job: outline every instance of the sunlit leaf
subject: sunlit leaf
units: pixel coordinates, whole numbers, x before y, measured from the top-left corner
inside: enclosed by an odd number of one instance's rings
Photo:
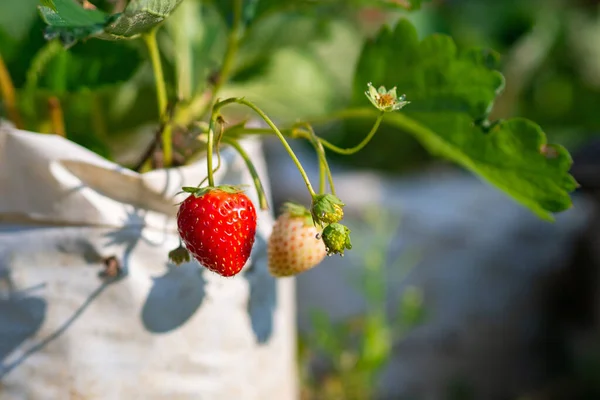
[[[459,51],[451,38],[444,35],[433,35],[420,42],[413,26],[405,20],[401,20],[394,29],[383,28],[375,39],[365,43],[356,71],[353,95],[355,105],[370,105],[364,93],[368,82],[389,87],[398,86],[398,93],[405,93],[411,104],[400,112],[387,114],[384,121],[402,131],[412,134],[430,153],[447,158],[470,170],[500,189],[544,219],[553,220],[551,213],[563,211],[571,206],[570,193],[578,186],[569,172],[572,158],[562,146],[547,144],[545,135],[541,128],[533,122],[523,119],[514,119],[490,123],[487,119],[495,98],[503,87],[503,76],[493,68],[497,59],[492,53],[472,50]]]
[[[132,39],[148,31],[164,21],[183,0],[131,0],[123,12],[111,15],[97,9],[85,9],[73,0],[43,0],[42,5],[38,6],[42,18],[48,26],[45,31],[45,36],[48,40],[58,37],[65,46],[70,46],[79,40],[91,37],[106,39]]]

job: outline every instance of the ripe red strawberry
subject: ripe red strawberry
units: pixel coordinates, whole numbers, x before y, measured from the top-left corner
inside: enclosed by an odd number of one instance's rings
[[[286,202],[284,211],[275,222],[268,244],[268,263],[270,273],[276,277],[292,276],[311,269],[320,263],[327,253],[323,241],[318,238],[320,231],[314,224],[309,211],[302,206]]]
[[[237,188],[223,185],[215,188],[184,188],[184,191],[193,193],[181,203],[177,216],[178,230],[183,242],[195,259],[208,269],[220,275],[228,277],[239,273],[249,258],[255,239],[257,218],[254,206],[249,198]]]

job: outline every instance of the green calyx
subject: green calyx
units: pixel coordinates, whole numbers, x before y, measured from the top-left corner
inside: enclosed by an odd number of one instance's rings
[[[174,264],[179,265],[183,263],[191,261],[190,260],[190,255],[188,251],[181,244],[179,247],[169,252],[168,257],[169,255],[169,258]]]
[[[188,193],[192,194],[196,197],[200,197],[209,192],[217,190],[233,194],[243,192],[246,185],[220,185],[215,187],[209,186],[200,188],[198,187],[182,187],[182,191]]]
[[[343,208],[345,205],[337,196],[330,194],[320,194],[313,197],[311,210],[312,216],[315,222],[321,225],[326,224],[331,224],[339,222],[344,217]]]
[[[282,211],[283,212],[294,218],[305,218],[305,225],[309,226],[314,225],[314,221],[310,212],[307,208],[300,204],[291,202],[287,202],[283,204]]]
[[[350,236],[350,229],[343,225],[338,223],[333,223],[324,228],[321,236],[326,247],[328,255],[337,254],[343,255],[346,249],[350,250],[352,247]]]

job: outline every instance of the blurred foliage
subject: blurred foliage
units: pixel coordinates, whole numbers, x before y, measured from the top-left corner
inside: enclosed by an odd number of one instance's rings
[[[417,1],[365,0],[316,2],[308,0],[246,0],[244,4],[245,30],[230,82],[224,87],[223,96],[235,93],[249,96],[277,118],[285,121],[320,116],[351,103],[353,96],[352,79],[364,38],[372,37],[383,22],[393,24],[400,18],[407,18],[416,26],[420,37],[436,32],[451,34],[459,48],[489,46],[502,54],[501,71],[509,72],[507,93],[498,100],[491,116],[506,118],[517,114],[538,121],[551,138],[574,146],[584,139],[598,132],[600,123],[594,112],[600,93],[598,57],[600,32],[597,8],[589,1],[522,1],[484,2],[475,0]],[[24,0],[0,6],[0,53],[7,64],[25,111],[28,130],[42,130],[47,112],[46,100],[51,94],[79,107],[75,110],[66,110],[68,133],[84,145],[103,142],[104,153],[120,158],[109,150],[119,148],[118,139],[128,143],[128,137],[156,120],[154,101],[150,95],[154,90],[146,51],[138,41],[107,42],[91,39],[76,45],[68,52],[57,52],[32,70],[32,61],[39,60],[48,47],[42,35],[45,26],[37,11],[38,0]],[[171,98],[188,99],[206,89],[207,83],[219,67],[226,43],[226,30],[232,19],[231,1],[191,0],[183,3],[166,22],[159,35],[161,50],[169,68],[166,74],[179,77],[177,87],[168,87]],[[400,171],[430,162],[431,157],[414,138],[386,125],[367,148],[359,155],[339,159],[354,165]],[[324,127],[334,141],[345,147],[354,144],[363,132],[342,123]],[[524,69],[517,67],[524,53],[516,50],[542,35],[544,52]],[[127,2],[119,0],[93,0],[93,4],[106,14],[122,12]],[[419,9],[408,14],[405,8]],[[509,82],[517,83],[514,91]]]
[[[504,54],[502,69],[509,85],[504,97],[500,99],[495,115],[502,118],[518,114],[534,120],[542,126],[552,140],[571,145],[575,145],[590,136],[600,134],[600,120],[594,115],[593,106],[600,98],[600,9],[597,1],[536,0],[525,2],[514,0],[485,3],[472,0],[463,0],[458,2],[445,2],[437,9],[438,19],[444,19],[444,31],[452,35],[459,45],[487,45]]]
[[[164,63],[169,100],[185,110],[195,109],[189,121],[205,118],[208,108],[197,106],[219,80],[227,45],[233,36],[240,39],[218,97],[244,96],[257,103],[280,124],[320,118],[350,106],[365,105],[363,93],[365,83],[397,85],[412,103],[405,114],[426,129],[410,130],[392,114],[374,141],[356,156],[341,159],[354,165],[398,171],[430,161],[430,154],[440,155],[476,172],[543,217],[569,207],[570,201],[564,193],[574,187],[563,169],[568,168],[568,156],[557,146],[554,162],[534,148],[544,144],[543,133],[533,125],[509,123],[498,125],[504,141],[492,139],[495,127],[487,119],[508,118],[524,109],[544,119],[555,121],[545,128],[579,134],[579,127],[588,120],[590,129],[596,122],[591,118],[560,124],[555,120],[576,105],[572,80],[553,78],[542,86],[528,86],[540,76],[539,69],[552,60],[555,70],[564,57],[552,58],[562,42],[569,43],[571,19],[590,36],[596,32],[594,18],[584,17],[577,5],[557,1],[525,5],[512,0],[487,6],[473,0],[427,2],[402,0],[240,0],[241,10],[235,11],[234,0],[219,1],[209,0],[104,0],[79,4],[72,0],[42,0],[39,19],[35,5],[27,1],[7,5],[0,28],[0,50],[17,89],[18,104],[25,121],[25,129],[48,132],[48,101],[52,98],[60,100],[69,138],[117,162],[135,163],[135,147],[144,148],[149,139],[148,128],[157,125],[157,108],[147,51],[141,40],[104,41],[96,38],[134,38],[166,19],[158,37]],[[354,144],[368,127],[362,123],[353,121],[318,127],[343,147]],[[497,44],[509,54],[500,64],[496,53],[479,48],[482,43]],[[504,81],[493,68],[499,64],[509,78],[506,92],[496,100]],[[533,174],[522,174],[524,159],[535,157]],[[57,35],[62,44],[73,45],[68,51],[43,38],[42,31],[50,38]],[[586,82],[593,80],[595,63],[587,61],[585,69]],[[531,54],[529,41],[545,44],[542,54]],[[442,31],[458,36],[458,46],[446,36],[428,34]],[[397,28],[396,34],[380,28],[383,23]],[[557,11],[564,11],[565,21],[556,21]],[[242,16],[241,23],[232,26],[236,12]],[[556,90],[561,93],[557,101],[549,101]],[[225,117],[232,121],[244,116],[232,114]],[[592,108],[578,105],[578,113]],[[579,50],[583,54],[593,48],[589,46]],[[492,130],[489,140],[482,133]]]
[[[506,78],[507,86],[495,104],[490,119],[520,116],[536,121],[548,136],[549,141],[562,143],[571,150],[583,145],[589,138],[600,135],[600,120],[593,109],[600,99],[600,19],[598,1],[555,1],[537,0],[525,2],[516,0],[497,2],[484,2],[476,0],[446,0],[435,4],[409,16],[418,29],[421,38],[432,33],[444,33],[451,36],[459,49],[475,47],[493,48],[500,54],[499,67]],[[422,166],[433,159],[413,138],[390,126],[383,126],[381,131],[364,151],[352,157],[337,157],[341,162],[393,171],[401,171]],[[334,132],[335,138],[346,146],[355,144],[360,136],[358,128],[337,127]]]
[[[408,21],[401,21],[392,29],[383,28],[373,40],[365,45],[358,62],[354,81],[353,102],[359,106],[368,104],[364,94],[364,82],[371,79],[389,87],[397,84],[411,101],[411,106],[401,113],[390,114],[383,122],[415,136],[432,154],[447,158],[476,173],[509,194],[543,218],[552,218],[549,212],[558,212],[570,207],[571,202],[569,194],[577,185],[569,173],[571,158],[560,146],[552,146],[552,155],[539,150],[546,146],[544,134],[534,123],[521,119],[511,119],[497,123],[487,120],[493,100],[504,85],[503,76],[495,69],[498,57],[495,53],[477,48],[458,50],[450,36],[436,34],[419,41],[414,27]],[[352,121],[348,129],[368,130],[368,123]]]
[[[300,361],[303,383],[302,400],[365,400],[376,398],[377,380],[382,369],[391,360],[393,344],[401,339],[412,329],[424,321],[426,315],[423,303],[423,294],[420,288],[406,285],[398,303],[393,305],[390,319],[388,311],[388,288],[400,285],[416,261],[414,251],[408,251],[396,260],[389,260],[390,244],[400,219],[374,208],[365,212],[364,226],[353,230],[360,236],[355,236],[358,247],[356,251],[364,257],[358,270],[348,269],[348,274],[342,277],[355,285],[364,298],[366,305],[364,313],[342,321],[332,321],[323,310],[314,310],[311,316],[312,327],[310,332],[299,337]]]
[[[102,41],[92,38],[75,45],[67,51],[59,49],[54,41],[46,42],[42,33],[46,26],[37,13],[38,0],[26,0],[0,6],[0,52],[10,72],[25,119],[25,129],[46,132],[48,124],[48,99],[52,96],[58,97],[63,108],[69,138],[116,160],[122,155],[114,152],[141,132],[146,132],[146,126],[155,124],[157,119],[152,73],[146,51],[141,41]],[[346,52],[347,44],[360,42],[360,35],[352,24],[352,8],[343,6],[342,1],[327,8],[333,15],[293,9],[278,13],[265,13],[261,23],[248,28],[238,52],[231,81],[224,89],[223,93],[250,94],[259,99],[262,94],[271,100],[269,104],[282,112],[281,118],[321,114],[343,84],[347,94],[353,67],[344,58],[348,51],[356,53],[358,47],[353,44]],[[220,66],[226,43],[228,16],[219,17],[219,11],[211,1],[189,0],[181,5],[159,33],[159,43],[166,66],[167,82],[173,82],[177,76],[178,87],[167,87],[171,98],[186,101],[205,90],[211,78]],[[124,1],[91,1],[106,13],[115,13]],[[271,5],[287,10],[287,2],[270,1]],[[282,80],[290,90],[281,91]],[[307,77],[315,84],[305,85]]]

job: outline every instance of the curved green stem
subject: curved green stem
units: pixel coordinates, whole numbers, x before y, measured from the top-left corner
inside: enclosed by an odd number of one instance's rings
[[[307,138],[311,143],[315,149],[316,152],[319,159],[320,173],[320,182],[319,191],[322,195],[325,191],[325,177],[326,175],[332,194],[335,195],[335,188],[331,171],[326,158],[326,153],[321,142],[319,138],[310,124],[305,123],[301,125],[306,128],[308,133],[298,132],[304,136],[308,136]]]
[[[354,147],[345,149],[337,146],[329,142],[324,139],[319,139],[322,145],[335,152],[339,154],[346,155],[351,155],[356,153],[365,147],[376,133],[383,119],[384,113],[382,110],[378,115],[376,120],[371,130],[363,140],[359,144]]]
[[[312,197],[317,196],[304,169],[293,151],[287,142],[284,136],[281,132],[266,114],[259,108],[249,101],[244,98],[233,98],[228,100],[232,100],[237,103],[246,106],[250,108],[258,114],[271,128],[277,136],[300,172],[309,192]]]
[[[259,201],[260,208],[264,210],[268,209],[268,205],[266,195],[261,181],[257,171],[249,156],[244,149],[240,145],[237,140],[225,137],[221,140],[236,150],[245,162],[250,174],[251,174],[257,193]]]
[[[323,118],[318,118],[305,123],[316,124],[324,123],[339,119],[361,119],[375,117],[377,118],[373,127],[366,137],[356,146],[352,148],[341,148],[322,138],[318,138],[319,142],[326,148],[339,154],[350,155],[359,151],[367,145],[377,131],[383,119],[383,112],[378,112],[370,108],[359,108],[355,109],[349,109],[340,111]],[[230,133],[234,134],[268,134],[272,130],[261,128],[245,128]],[[309,139],[307,132],[290,129],[282,129],[281,131],[287,136],[294,138],[300,138]]]
[[[326,189],[326,178],[328,166],[325,158],[323,153],[324,151],[323,147],[317,139],[315,139],[314,131],[311,129],[308,131],[312,133],[310,141],[314,148],[316,152],[319,159],[319,194],[324,194]]]
[[[207,133],[207,170],[208,184],[210,187],[214,187],[214,181],[212,161],[213,152],[214,132],[215,113],[214,110],[212,115],[211,115],[208,132]]]
[[[319,194],[324,194],[325,192],[326,180],[326,176],[325,167],[321,159],[319,162]]]
[[[214,143],[214,128],[218,113],[221,108],[228,104],[235,102],[236,98],[231,98],[216,103],[213,108],[210,119],[207,135],[207,169],[208,185],[212,187],[214,186],[214,182],[212,162],[212,158]],[[220,156],[218,152],[219,164],[220,168]]]
[[[217,119],[218,124],[219,122],[219,134],[217,135],[216,142],[217,163],[217,167],[213,170],[213,174],[219,169],[221,165],[221,161],[220,144],[223,137],[224,131],[224,126],[223,128],[224,121],[221,120],[223,119]]]
[[[220,169],[221,165],[221,159],[220,154],[217,150],[217,166],[213,169],[212,170],[213,177],[215,173]],[[202,186],[209,178],[210,174],[207,173],[207,175],[197,186],[198,188]],[[217,139],[217,146],[223,133],[224,132],[220,132],[220,134],[218,138]],[[196,121],[195,125],[199,125],[198,121],[197,123]],[[208,138],[208,133],[207,136]]]
[[[161,120],[164,118],[167,110],[167,95],[164,77],[156,36],[157,28],[151,30],[143,36],[144,41],[147,47],[152,65],[154,74],[157,97],[159,116]],[[162,134],[162,143],[164,162],[164,167],[169,167],[172,163],[172,148],[171,129],[170,124],[167,124]]]
[[[226,132],[229,137],[239,137],[245,135],[253,135],[272,134],[273,130],[270,128],[247,128],[242,126],[238,126],[230,129]],[[301,138],[305,138],[303,132],[294,131],[294,130],[290,128],[288,129],[280,129],[280,131],[285,137],[296,138],[298,137],[299,133]]]

